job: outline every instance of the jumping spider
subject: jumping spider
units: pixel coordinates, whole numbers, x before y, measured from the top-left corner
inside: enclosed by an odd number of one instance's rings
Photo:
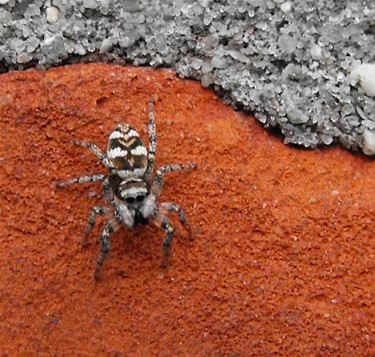
[[[110,249],[110,236],[123,225],[131,228],[138,225],[144,225],[152,222],[165,231],[166,236],[163,242],[163,257],[162,266],[167,267],[169,261],[170,247],[174,234],[174,229],[166,215],[167,212],[176,212],[180,221],[188,232],[191,239],[192,232],[182,208],[174,202],[157,203],[157,199],[161,192],[163,184],[164,174],[185,169],[193,169],[198,166],[192,163],[182,164],[171,164],[160,167],[153,175],[155,154],[157,143],[153,104],[152,97],[149,101],[149,122],[148,126],[149,146],[147,150],[137,131],[127,124],[118,124],[110,135],[106,155],[93,143],[81,141],[74,141],[74,144],[88,149],[97,157],[108,170],[108,175],[98,174],[78,177],[56,183],[58,187],[65,187],[69,185],[101,181],[103,185],[103,197],[111,207],[96,206],[92,208],[89,217],[84,233],[83,246],[88,244],[88,236],[94,227],[97,215],[108,215],[109,219],[101,233],[100,242],[100,253],[97,259],[95,274],[95,280],[100,279],[101,271],[104,262]]]

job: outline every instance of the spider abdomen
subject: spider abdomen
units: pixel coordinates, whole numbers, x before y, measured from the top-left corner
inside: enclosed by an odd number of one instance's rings
[[[118,124],[115,129],[110,135],[107,150],[107,156],[115,169],[117,174],[122,178],[132,176],[138,177],[143,176],[147,168],[147,150],[137,131],[127,124]]]

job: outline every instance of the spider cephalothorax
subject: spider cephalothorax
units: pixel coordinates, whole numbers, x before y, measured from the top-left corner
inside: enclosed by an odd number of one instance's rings
[[[103,182],[104,199],[110,204],[110,208],[98,206],[92,208],[85,230],[85,237],[82,244],[87,245],[87,238],[95,223],[97,215],[108,215],[109,219],[102,232],[100,240],[101,244],[101,250],[97,262],[95,274],[97,280],[100,276],[101,268],[110,248],[110,236],[122,225],[130,228],[135,226],[152,222],[159,226],[167,233],[163,243],[163,267],[168,265],[170,245],[174,234],[174,230],[165,214],[169,212],[177,212],[180,221],[188,231],[191,237],[191,230],[186,220],[185,214],[181,207],[172,202],[158,203],[157,199],[162,189],[164,174],[190,168],[196,168],[196,164],[172,164],[163,166],[153,173],[155,154],[157,143],[156,132],[153,109],[153,99],[149,100],[149,123],[148,127],[149,141],[149,149],[147,150],[137,131],[126,124],[118,124],[110,135],[106,155],[94,143],[74,141],[76,145],[86,147],[100,159],[109,172],[108,176],[100,174],[80,177],[57,183],[57,187],[64,187],[73,184],[99,181]]]

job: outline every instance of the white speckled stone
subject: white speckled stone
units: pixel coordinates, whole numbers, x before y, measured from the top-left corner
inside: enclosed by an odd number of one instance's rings
[[[47,20],[49,23],[53,23],[59,20],[60,11],[55,7],[51,6],[52,7],[48,7],[46,11],[47,19]]]
[[[358,80],[360,84],[366,95],[370,96],[371,97],[375,96],[375,64],[365,63],[354,67],[350,75],[354,78]]]
[[[363,150],[364,154],[369,155],[375,155],[375,131],[365,130],[363,134]]]
[[[27,63],[31,61],[33,57],[30,55],[26,53],[21,53],[17,58],[17,63],[22,64],[23,64]]]

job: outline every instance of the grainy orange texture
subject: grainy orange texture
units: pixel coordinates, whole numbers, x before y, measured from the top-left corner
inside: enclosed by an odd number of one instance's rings
[[[280,140],[265,132],[253,119],[226,106],[208,89],[204,89],[196,82],[177,79],[172,72],[94,64],[58,68],[45,72],[31,71],[2,74],[0,85],[0,180],[1,184],[0,255],[0,348],[3,356],[171,356],[328,355],[366,356],[375,355],[375,247],[374,232],[375,162],[338,148],[308,151],[284,146]],[[93,278],[101,220],[91,236],[89,249],[82,250],[80,244],[90,207],[100,203],[101,184],[82,185],[63,190],[54,188],[56,180],[88,173],[106,173],[92,153],[69,144],[73,138],[93,141],[104,149],[110,132],[117,122],[130,122],[147,141],[147,99],[154,95],[158,140],[157,164],[194,161],[200,165],[199,171],[168,175],[161,199],[176,201],[184,207],[196,233],[196,240],[191,244],[174,218],[180,233],[174,239],[171,267],[166,271],[160,267],[163,232],[154,227],[141,227],[130,231],[120,230],[113,238],[112,250],[104,267],[102,283],[95,283]]]

